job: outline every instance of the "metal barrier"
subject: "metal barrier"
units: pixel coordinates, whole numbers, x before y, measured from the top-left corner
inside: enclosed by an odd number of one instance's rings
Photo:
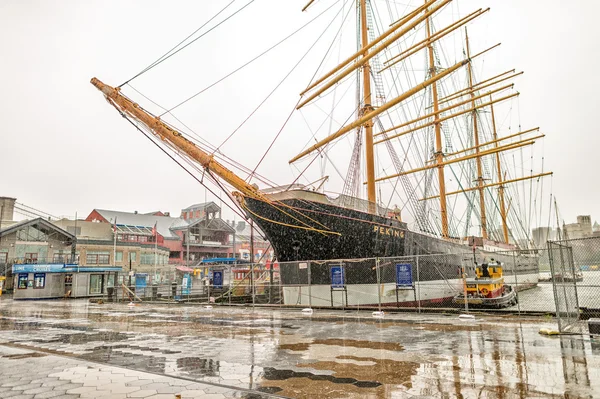
[[[181,281],[145,287],[138,295],[143,300],[282,306],[308,308],[370,309],[383,311],[393,309],[422,311],[426,309],[455,309],[459,311],[469,311],[477,307],[486,310],[492,307],[515,313],[528,312],[558,314],[562,330],[567,329],[577,321],[580,311],[598,311],[600,304],[600,238],[548,244],[548,248],[532,250],[517,250],[493,252],[476,249],[462,253],[417,255],[381,258],[301,261],[295,262],[279,262],[273,269],[262,264],[226,265],[210,265],[209,277],[219,272],[218,281],[212,281],[206,276],[192,276],[192,286],[183,287]],[[503,304],[482,305],[465,299],[468,286],[476,275],[476,266],[489,265],[502,265],[503,292],[514,292],[514,298]],[[118,300],[130,300],[116,288]]]

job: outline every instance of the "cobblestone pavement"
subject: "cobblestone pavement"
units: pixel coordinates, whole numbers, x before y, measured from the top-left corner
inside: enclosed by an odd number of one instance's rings
[[[473,320],[461,320],[455,315],[388,314],[382,319],[374,319],[369,312],[316,311],[310,316],[296,310],[160,305],[92,304],[82,300],[21,302],[3,298],[0,302],[0,347],[4,351],[17,349],[38,352],[48,356],[19,359],[0,357],[0,387],[5,383],[4,370],[8,370],[9,385],[29,377],[24,366],[17,372],[6,363],[23,361],[22,365],[40,361],[47,367],[54,364],[70,383],[83,383],[86,389],[84,378],[73,378],[78,367],[92,367],[98,391],[109,392],[113,382],[104,378],[107,368],[117,370],[125,379],[160,380],[164,392],[145,386],[137,391],[156,390],[157,397],[175,397],[177,386],[185,394],[194,383],[213,385],[218,394],[249,398],[275,395],[298,398],[547,398],[600,398],[600,343],[584,335],[552,337],[538,335],[541,327],[557,328],[552,320],[537,318],[517,318],[502,316],[478,316]],[[65,359],[70,363],[63,365],[46,359]],[[111,392],[112,397],[127,397],[128,393]],[[167,384],[165,380],[180,381],[188,385]],[[194,392],[197,397],[209,397],[208,393]],[[44,377],[62,379],[51,372]],[[24,383],[39,384],[33,379]]]
[[[53,398],[58,399],[93,398],[131,398],[172,399],[179,395],[183,398],[221,399],[230,398],[267,398],[273,396],[253,393],[176,378],[161,376],[144,372],[109,366],[105,366],[62,356],[50,355],[40,352],[0,346],[0,398],[33,399]]]

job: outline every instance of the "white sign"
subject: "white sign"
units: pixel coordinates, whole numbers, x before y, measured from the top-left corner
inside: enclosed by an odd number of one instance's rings
[[[299,269],[307,269],[307,265],[309,264],[305,263],[299,263]]]

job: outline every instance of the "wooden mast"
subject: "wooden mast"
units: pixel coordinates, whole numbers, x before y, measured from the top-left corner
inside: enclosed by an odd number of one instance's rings
[[[444,157],[442,143],[441,124],[440,119],[437,87],[437,83],[433,82],[431,86],[433,101],[435,132],[436,149],[435,156],[435,162],[437,166],[438,174],[440,198],[440,214],[442,226],[442,238],[448,238],[449,236],[447,205],[445,187],[444,164],[443,165]],[[430,78],[434,78],[437,73],[435,65],[433,43],[431,39],[431,31],[430,20],[428,16],[426,19],[426,29],[428,44]]]
[[[498,176],[499,187],[500,207],[501,217],[503,230],[504,242],[508,244],[509,242],[509,235],[508,231],[506,210],[504,192],[503,178],[502,174],[500,157],[500,153],[496,153],[497,172]],[[494,140],[498,140],[497,135],[496,125],[493,104],[490,102],[492,124],[493,130],[493,134]],[[498,145],[498,141],[495,144],[496,148]],[[492,100],[492,96],[490,93],[490,100]]]
[[[371,68],[368,59],[368,40],[367,7],[366,0],[360,0],[361,34],[362,48],[365,49],[362,56],[367,60],[363,66],[363,78],[364,104],[360,114],[364,115],[374,110],[371,103],[372,99],[370,79]],[[367,198],[370,203],[369,210],[373,213],[375,210],[376,198],[375,175],[374,155],[373,132],[373,119],[368,119],[363,125],[365,128],[365,146],[366,166],[367,188]]]
[[[179,132],[167,125],[158,117],[152,115],[147,112],[137,104],[121,94],[119,89],[105,84],[96,78],[92,78],[91,83],[104,94],[108,102],[112,105],[124,116],[128,116],[140,122],[150,129],[153,135],[170,144],[182,151],[206,169],[214,173],[226,182],[247,196],[254,198],[266,200],[263,194],[255,186],[251,185],[219,162],[215,160],[213,155],[206,152],[187,139]]]
[[[481,232],[483,240],[488,238],[487,229],[487,220],[485,206],[484,183],[483,178],[481,157],[477,156],[476,161],[477,177],[476,181],[478,186],[480,207],[481,221]],[[475,101],[475,94],[473,88],[473,75],[471,62],[468,66],[468,72],[472,111],[473,123],[473,130],[475,149],[476,154],[480,153],[479,144],[479,134],[477,112]],[[467,58],[470,58],[470,49],[467,28],[465,28]]]

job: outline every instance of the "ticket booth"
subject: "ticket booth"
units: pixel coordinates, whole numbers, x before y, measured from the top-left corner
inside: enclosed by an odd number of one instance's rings
[[[12,267],[14,282],[14,288],[13,299],[17,300],[24,299],[43,299],[89,297],[101,296],[105,295],[109,286],[113,286],[118,274],[122,269],[118,267],[82,267],[70,264],[16,264]]]

